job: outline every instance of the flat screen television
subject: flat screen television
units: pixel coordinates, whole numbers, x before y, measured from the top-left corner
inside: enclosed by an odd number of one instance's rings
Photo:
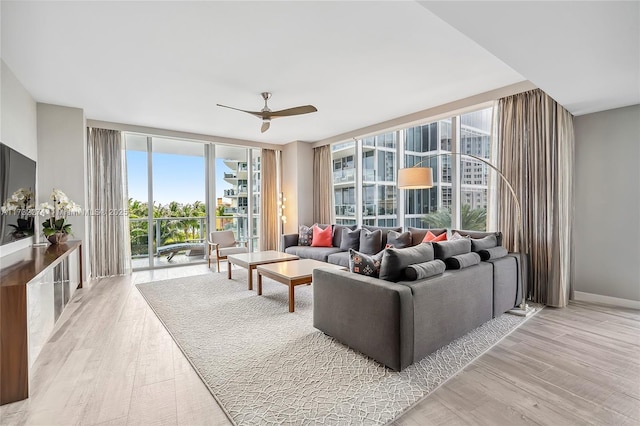
[[[34,221],[36,173],[36,162],[4,144],[0,142],[0,204],[3,208],[0,214],[0,246],[22,239],[30,237],[34,234]]]

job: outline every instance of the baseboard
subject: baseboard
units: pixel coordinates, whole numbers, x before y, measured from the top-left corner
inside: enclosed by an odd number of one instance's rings
[[[627,308],[638,309],[640,310],[640,301],[613,297],[596,294],[588,293],[584,292],[574,291],[573,294],[573,300],[580,301],[598,303],[610,305]]]

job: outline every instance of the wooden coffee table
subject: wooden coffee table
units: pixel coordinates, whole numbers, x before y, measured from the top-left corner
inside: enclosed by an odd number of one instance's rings
[[[312,281],[313,270],[317,268],[328,268],[345,269],[344,267],[323,262],[311,259],[303,259],[287,262],[261,265],[257,267],[258,278],[257,289],[257,294],[262,296],[262,277],[264,276],[286,285],[289,287],[289,312],[294,312],[295,307],[294,292],[295,286],[303,284],[310,284]]]
[[[234,264],[242,267],[248,270],[248,289],[253,290],[253,270],[259,265],[281,262],[286,262],[299,259],[297,256],[277,251],[264,251],[260,252],[256,252],[227,255],[228,268],[228,279],[232,279],[232,270],[231,265]]]

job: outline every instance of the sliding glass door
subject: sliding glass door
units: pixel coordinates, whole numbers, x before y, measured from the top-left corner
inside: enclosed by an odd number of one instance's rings
[[[206,243],[209,232],[216,230],[232,230],[237,241],[246,241],[250,250],[255,251],[259,250],[261,167],[261,150],[250,148],[129,133],[125,133],[127,148],[127,161],[132,265],[134,270],[202,263],[206,261]]]
[[[127,145],[127,160],[130,230],[133,269],[143,269],[205,262],[205,248],[207,228],[207,200],[205,188],[205,144],[191,141],[154,137],[136,134],[124,134]]]

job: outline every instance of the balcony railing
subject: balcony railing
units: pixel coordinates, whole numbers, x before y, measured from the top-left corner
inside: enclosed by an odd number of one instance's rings
[[[356,208],[356,204],[344,204],[340,205],[335,205],[335,210],[336,216],[350,216],[355,217]]]
[[[153,224],[152,251],[156,267],[160,264],[179,264],[185,261],[177,262],[172,258],[167,258],[173,245],[178,253],[184,253],[189,263],[204,262],[207,237],[206,217],[164,217],[151,219]],[[129,218],[131,245],[131,251],[132,259],[136,260],[133,268],[140,267],[144,268],[150,266],[142,260],[149,257],[149,230],[147,218]],[[216,230],[232,230],[237,241],[247,241],[249,233],[249,224],[247,216],[233,215],[216,216],[215,225]],[[253,237],[253,246],[257,247],[257,237]],[[185,243],[191,243],[192,247],[186,248]],[[253,234],[257,235],[255,228]],[[260,216],[254,215],[254,219]]]
[[[334,183],[353,182],[355,182],[355,175],[356,171],[355,167],[350,169],[345,169],[333,172],[333,179]]]

